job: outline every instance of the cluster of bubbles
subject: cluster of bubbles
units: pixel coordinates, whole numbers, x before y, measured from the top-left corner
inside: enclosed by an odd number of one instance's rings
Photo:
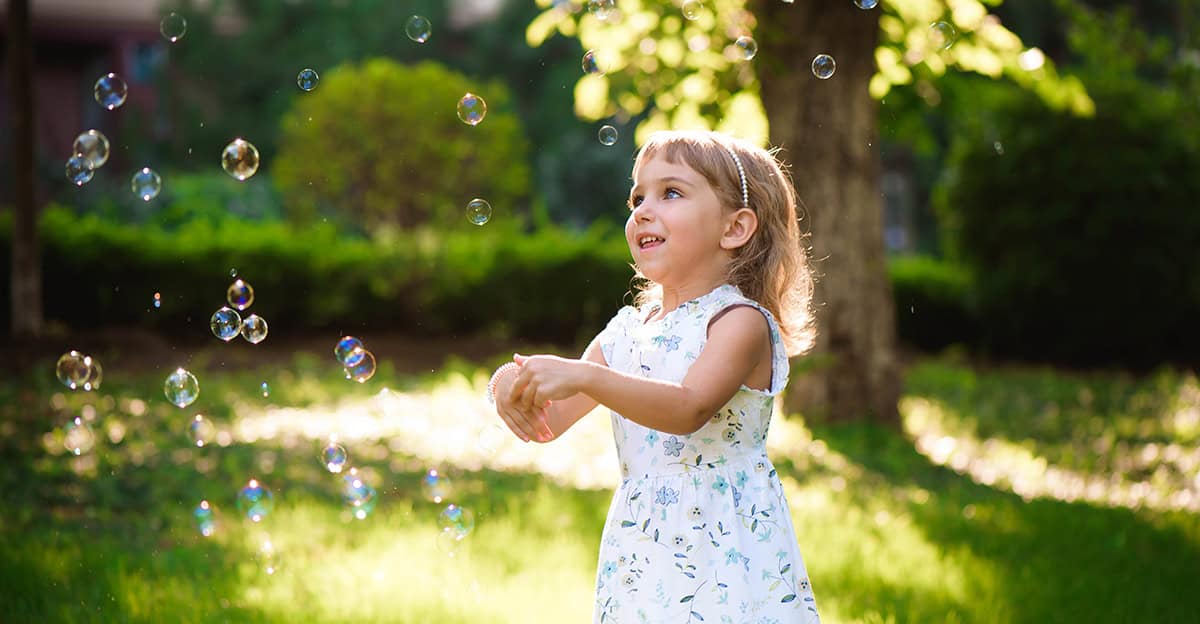
[[[95,170],[104,165],[109,158],[110,144],[107,138],[99,130],[91,129],[77,136],[73,145],[73,155],[68,160],[66,166],[66,176],[70,181],[78,186],[85,184],[93,178]]]
[[[362,383],[373,377],[376,371],[376,360],[373,354],[367,350],[361,340],[352,336],[345,336],[336,343],[334,350],[334,355],[343,368],[347,379]]]
[[[228,304],[215,311],[210,319],[210,329],[215,336],[223,341],[228,342],[240,335],[249,343],[258,344],[266,338],[269,330],[266,320],[254,313],[243,318],[239,313],[249,308],[254,303],[254,291],[252,285],[238,277],[226,290]]]
[[[98,361],[90,356],[75,350],[71,350],[60,357],[56,364],[56,375],[59,381],[69,389],[89,391],[98,390],[103,378],[103,371]],[[63,444],[67,451],[76,456],[90,451],[95,445],[96,436],[88,421],[79,416],[74,416],[63,426]]]

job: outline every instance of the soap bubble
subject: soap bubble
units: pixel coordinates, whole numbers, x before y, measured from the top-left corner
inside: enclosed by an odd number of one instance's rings
[[[206,500],[202,500],[194,510],[193,514],[200,534],[205,537],[210,537],[215,533],[216,527],[215,508]]]
[[[682,13],[685,18],[689,20],[695,20],[699,18],[704,7],[702,3],[698,0],[685,0],[682,4]]]
[[[178,368],[167,377],[164,383],[164,393],[168,401],[181,408],[185,407],[195,401],[199,393],[198,381],[195,376],[185,369]]]
[[[450,531],[460,536],[465,537],[473,531],[475,524],[473,513],[468,509],[460,507],[455,504],[450,504],[439,514],[438,521],[439,528],[443,531]]]
[[[956,41],[958,36],[958,32],[952,24],[944,21],[939,21],[930,25],[929,30],[929,35],[930,43],[936,48],[940,50],[948,50]]]
[[[240,490],[237,496],[237,508],[242,515],[254,522],[259,522],[273,511],[274,502],[272,492],[255,479],[250,479],[245,487]]]
[[[443,530],[438,533],[437,540],[437,545],[440,551],[452,558],[457,556],[465,537],[452,530]]]
[[[481,430],[478,437],[478,445],[481,451],[488,455],[493,455],[503,442],[506,437],[506,430],[498,424],[492,423]]]
[[[94,168],[90,161],[85,157],[80,155],[76,155],[69,158],[65,166],[65,172],[67,179],[77,186],[82,186],[94,178]]]
[[[423,16],[414,15],[408,18],[405,28],[406,33],[409,39],[415,42],[422,43],[426,42],[431,36],[431,23],[429,19]]]
[[[95,129],[91,129],[77,136],[73,146],[75,155],[83,157],[89,161],[92,169],[96,169],[106,164],[110,151],[110,145],[106,136]]]
[[[604,75],[606,70],[602,63],[598,53],[594,50],[587,50],[582,57],[581,65],[583,72],[589,74]]]
[[[477,125],[485,118],[487,109],[486,103],[482,97],[468,92],[459,101],[457,107],[458,116],[463,122],[473,126]]]
[[[616,128],[610,125],[603,125],[598,132],[598,139],[601,144],[607,146],[612,146],[617,142],[619,134]]]
[[[161,308],[161,304],[162,300],[161,293],[155,291],[153,298],[152,304],[155,309]]]
[[[352,359],[361,357],[365,348],[362,342],[354,336],[343,336],[335,346],[334,351],[335,356],[340,363],[344,366],[348,366],[353,363]]]
[[[359,520],[365,519],[377,505],[378,500],[377,493],[374,487],[365,482],[364,478],[356,468],[351,468],[349,472],[343,476],[342,498],[352,515]]]
[[[177,13],[173,12],[161,19],[160,26],[160,32],[167,40],[173,43],[183,38],[186,33],[187,24],[187,20],[182,16]]]
[[[97,80],[94,86],[94,98],[99,104],[108,110],[113,110],[121,106],[126,100],[128,89],[126,83],[117,75],[113,73],[108,73]]]
[[[857,7],[861,9],[868,10],[874,8],[878,5],[878,0],[854,0]]]
[[[479,198],[475,198],[470,201],[467,206],[466,213],[468,218],[473,224],[481,226],[487,223],[490,219],[492,213],[492,209],[489,203],[485,200]]]
[[[297,78],[297,83],[298,87],[307,92],[315,89],[319,81],[319,76],[317,72],[310,68],[305,68],[298,73]]]
[[[751,60],[756,56],[758,49],[758,44],[752,37],[746,36],[741,36],[736,39],[734,44],[738,50],[741,58],[744,60]]]
[[[61,355],[56,364],[56,375],[59,381],[69,388],[73,390],[85,383],[88,377],[91,358],[75,350],[73,350]]]
[[[242,320],[238,312],[228,307],[222,307],[213,314],[210,320],[210,326],[212,331],[215,336],[224,341],[229,342],[240,333],[242,325]]]
[[[612,14],[615,9],[616,0],[588,0],[588,10],[600,20],[607,20]]]
[[[259,166],[259,152],[253,144],[241,138],[237,138],[225,147],[221,155],[223,169],[231,176],[240,181],[244,181],[254,175]]]
[[[64,445],[66,449],[74,455],[78,456],[91,450],[95,443],[95,435],[90,425],[80,417],[76,417],[64,426]]]
[[[212,421],[197,413],[194,418],[189,422],[188,429],[188,433],[190,438],[197,447],[202,447],[212,441],[216,434],[216,428]]]
[[[268,326],[266,320],[256,314],[252,314],[243,319],[241,330],[241,334],[244,339],[252,344],[257,344],[263,341],[267,337],[268,331]]]
[[[161,190],[161,178],[158,173],[148,167],[144,167],[133,175],[131,182],[131,186],[133,193],[144,201],[149,201],[157,196]]]
[[[81,387],[86,391],[99,390],[103,377],[103,370],[98,361],[90,356],[86,356],[87,376]]]
[[[343,469],[348,459],[348,455],[346,449],[341,445],[331,440],[321,451],[321,461],[325,468],[331,473],[340,473]]]
[[[422,478],[421,485],[422,491],[426,499],[436,503],[440,503],[451,494],[452,488],[452,483],[448,476],[441,473],[436,469],[429,469]]]
[[[270,539],[266,537],[260,545],[255,555],[258,564],[265,573],[269,575],[274,575],[280,568],[280,558],[278,553]]]
[[[828,79],[834,75],[836,68],[835,60],[830,56],[826,54],[819,54],[814,59],[812,63],[812,71],[814,75],[820,79]]]
[[[345,367],[347,378],[360,383],[364,383],[372,377],[376,371],[376,360],[372,353],[362,349],[362,356],[355,358],[355,363]]]
[[[265,398],[269,397],[270,389],[268,384],[265,380],[261,385],[260,389],[263,397]]]
[[[250,284],[241,279],[237,279],[227,288],[227,300],[232,307],[242,312],[254,303],[254,291]]]

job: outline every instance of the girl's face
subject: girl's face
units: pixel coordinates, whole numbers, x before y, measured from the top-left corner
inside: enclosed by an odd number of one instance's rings
[[[713,189],[704,177],[686,164],[669,162],[660,156],[653,156],[638,168],[629,200],[631,211],[625,230],[632,256],[641,271],[648,279],[668,287],[686,285],[692,282],[719,279],[723,269],[723,255],[720,243],[723,232],[723,209]]]

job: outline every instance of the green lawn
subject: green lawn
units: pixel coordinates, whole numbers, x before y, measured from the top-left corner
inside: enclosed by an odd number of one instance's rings
[[[616,472],[606,418],[599,410],[561,440],[547,447],[494,440],[481,392],[491,365],[456,362],[421,377],[400,377],[384,356],[377,376],[363,386],[344,380],[332,357],[299,355],[283,366],[231,370],[204,356],[192,359],[202,389],[198,403],[181,410],[164,401],[161,384],[169,370],[133,373],[110,364],[100,393],[69,392],[54,381],[52,361],[25,378],[0,381],[0,620],[7,622],[589,622],[596,549]],[[981,370],[947,359],[929,359],[907,371],[903,432],[865,425],[805,425],[798,416],[775,421],[770,446],[785,485],[825,622],[1193,622],[1200,613],[1200,498],[1200,386],[1194,376],[1165,372],[1139,380],[1115,374],[1069,375],[1041,369]],[[337,432],[355,465],[379,493],[379,504],[365,520],[354,519],[342,506],[336,477],[318,462],[320,441]],[[477,526],[451,557],[438,542],[436,520],[440,506],[422,498],[421,476],[430,467],[451,475],[452,501],[474,512]],[[276,509],[259,525],[238,519],[235,492],[253,476],[274,491]],[[72,416],[91,416],[96,448],[76,458],[63,450],[61,426]],[[198,412],[213,420],[224,435],[201,449],[190,444],[186,423]],[[218,529],[207,539],[196,530],[191,511],[202,498],[217,506]],[[259,548],[268,538],[276,555],[274,574],[267,574]]]

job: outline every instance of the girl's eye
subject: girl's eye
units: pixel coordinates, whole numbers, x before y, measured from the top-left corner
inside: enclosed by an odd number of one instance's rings
[[[676,189],[672,188],[667,188],[664,194],[664,198],[682,197],[681,193],[679,193]]]
[[[643,196],[639,195],[636,195],[629,199],[627,203],[630,209],[631,210],[637,207],[641,204],[643,200]]]

